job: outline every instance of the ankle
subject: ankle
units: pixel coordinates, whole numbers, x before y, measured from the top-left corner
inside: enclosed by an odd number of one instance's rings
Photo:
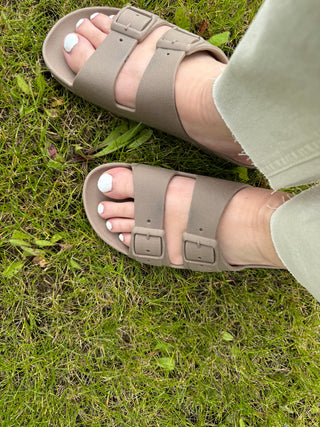
[[[175,96],[177,109],[186,133],[193,139],[210,150],[232,158],[238,158],[242,150],[241,146],[236,142],[217,109],[213,99],[212,92],[213,85],[215,81],[223,72],[226,66],[216,60],[206,53],[200,52],[192,55],[184,59],[180,65],[177,72],[175,84]]]
[[[271,235],[270,224],[271,217],[275,210],[289,197],[284,193],[278,192],[274,193],[270,190],[249,187],[242,190],[234,196],[227,206],[225,211],[220,221],[218,232],[218,238],[220,242],[222,251],[228,262],[232,265],[262,265],[285,268],[282,263],[277,254],[274,247]]]

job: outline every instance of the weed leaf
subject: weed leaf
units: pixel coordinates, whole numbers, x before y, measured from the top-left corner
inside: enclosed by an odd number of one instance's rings
[[[4,276],[8,278],[10,278],[12,277],[20,271],[24,264],[24,262],[22,261],[16,261],[18,262],[14,262],[4,270],[3,275]]]
[[[190,31],[190,22],[188,17],[185,13],[184,9],[181,7],[180,7],[176,9],[175,18],[175,24],[181,28]]]
[[[208,40],[210,43],[216,46],[219,46],[228,42],[230,34],[230,32],[229,31],[225,31],[227,32],[220,33],[213,36]]]
[[[11,238],[14,240],[31,240],[31,237],[24,233],[20,231],[16,230],[13,233]]]
[[[97,153],[93,154],[93,158],[104,156],[120,149],[124,147],[129,144],[130,140],[137,134],[140,129],[142,125],[140,123],[133,128],[132,128],[127,131],[122,135],[110,142],[104,149]]]
[[[54,244],[59,241],[63,239],[64,237],[65,239],[65,233],[63,232],[59,233],[56,233],[56,234],[52,236],[50,240],[52,244]]]
[[[48,167],[51,168],[60,170],[63,169],[64,165],[59,162],[53,160],[49,160],[49,162],[47,164]]]
[[[71,268],[74,269],[81,270],[82,268],[77,262],[72,259],[70,259],[69,263]]]
[[[171,371],[175,369],[175,362],[173,358],[165,357],[161,358],[159,358],[158,361],[159,366],[166,370]]]
[[[11,244],[14,246],[18,246],[21,247],[26,246],[30,246],[30,243],[24,240],[16,239],[10,239],[9,242]]]
[[[231,349],[231,353],[234,358],[238,358],[237,357],[239,353],[239,349],[234,345]]]
[[[128,146],[129,149],[135,149],[144,144],[151,138],[153,131],[150,129],[146,129],[141,132],[139,137]]]
[[[222,339],[225,341],[233,341],[234,337],[229,333],[225,331],[223,331],[222,335]]]
[[[45,253],[44,252],[38,249],[34,249],[30,247],[25,246],[21,246],[21,250],[22,248],[24,252],[23,253],[24,256],[39,256]]]
[[[31,91],[28,84],[24,79],[20,73],[18,76],[17,74],[17,83],[20,89],[26,94],[30,95]]]
[[[39,246],[40,247],[52,246],[55,243],[50,242],[52,241],[42,240],[34,240],[35,245]]]
[[[238,178],[242,181],[249,181],[248,172],[247,168],[240,166],[235,168],[235,171],[238,176]]]

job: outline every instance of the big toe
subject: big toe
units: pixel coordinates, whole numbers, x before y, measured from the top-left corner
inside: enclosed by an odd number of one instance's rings
[[[115,167],[103,173],[100,177],[98,181],[98,189],[108,197],[113,199],[120,200],[126,199],[134,197],[134,192],[133,177],[131,169],[120,167]]]
[[[86,38],[79,34],[74,33],[70,33],[65,37],[64,42],[63,51],[66,62],[74,73],[78,73],[81,68],[89,58],[93,54],[95,50],[94,46]]]
[[[81,68],[88,59],[94,52],[96,48],[100,45],[107,36],[110,31],[112,19],[113,16],[110,17],[100,13],[96,13],[91,15],[90,19],[84,18],[79,20],[76,25],[75,32],[67,35],[64,40],[63,52],[66,60],[70,68],[77,74]]]

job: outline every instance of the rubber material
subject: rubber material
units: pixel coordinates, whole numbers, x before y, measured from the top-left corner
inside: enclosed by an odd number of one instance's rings
[[[111,163],[99,166],[90,172],[85,181],[83,191],[83,202],[88,219],[95,232],[108,244],[117,250],[142,263],[160,266],[167,266],[208,272],[227,271],[236,271],[248,267],[274,268],[260,265],[236,266],[231,266],[225,259],[221,251],[217,237],[217,230],[220,219],[226,206],[234,195],[248,185],[160,168],[138,164],[116,163]],[[101,218],[97,211],[98,204],[103,201],[110,200],[98,190],[97,183],[102,174],[115,167],[124,167],[132,170],[134,183],[135,225],[131,233],[131,242],[129,248],[120,241],[117,233],[113,233],[107,229],[105,219]],[[182,237],[181,247],[184,261],[182,265],[173,265],[168,258],[164,225],[165,199],[168,185],[174,176],[182,176],[194,179],[195,185],[189,215],[187,228]]]

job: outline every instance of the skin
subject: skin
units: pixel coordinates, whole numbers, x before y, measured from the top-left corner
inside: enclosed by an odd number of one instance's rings
[[[218,227],[218,236],[223,254],[228,262],[233,265],[258,264],[284,268],[275,250],[271,237],[270,220],[273,213],[288,197],[285,193],[275,192],[265,189],[249,187],[242,190],[233,197],[225,209]],[[182,60],[177,73],[175,84],[175,97],[177,109],[182,123],[187,133],[195,140],[218,153],[237,159],[242,152],[242,147],[233,138],[218,112],[212,98],[212,83],[223,72],[225,65],[218,62],[207,53],[197,53]],[[181,235],[186,229],[194,185],[194,179],[182,177],[174,177],[169,184],[166,195],[165,218],[164,228],[166,232],[169,258],[173,264],[182,264]],[[99,214],[107,221],[111,232],[120,234],[124,244],[130,246],[130,233],[134,225],[134,201],[120,203],[116,202],[128,198],[134,199],[134,192],[132,174],[130,170],[123,168],[114,168],[108,172],[112,177],[112,189],[104,194],[116,201],[102,202]],[[153,54],[157,40],[169,29],[165,25],[153,31],[145,40],[138,44],[124,65],[117,79],[115,87],[115,95],[118,103],[131,107],[135,107],[135,99],[140,80]],[[103,14],[99,14],[92,19],[84,19],[75,31],[79,42],[68,52],[64,51],[65,59],[72,70],[77,73],[110,31],[111,19]],[[242,155],[240,159],[250,164],[250,160]],[[214,194],[207,195],[214,198]]]

